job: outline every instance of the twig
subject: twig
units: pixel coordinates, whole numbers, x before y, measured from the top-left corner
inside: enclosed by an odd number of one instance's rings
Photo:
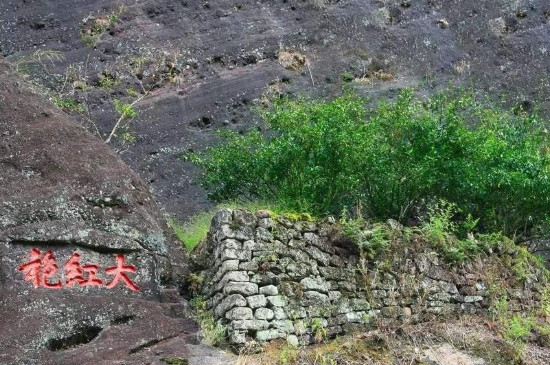
[[[310,67],[309,66],[309,62],[306,62],[306,66],[309,72],[310,77],[312,84],[312,86],[315,86],[313,78]]]
[[[115,125],[112,130],[107,139],[106,139],[104,143],[106,144],[109,143],[112,137],[115,133],[119,125],[125,117],[125,115],[126,114],[122,113],[121,114]],[[130,104],[130,108],[131,107],[143,99],[146,95],[145,93],[144,95],[143,95]]]

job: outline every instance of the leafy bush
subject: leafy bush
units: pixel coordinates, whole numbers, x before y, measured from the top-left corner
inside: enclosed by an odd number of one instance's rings
[[[470,222],[481,231],[528,235],[532,228],[543,223],[550,209],[550,181],[548,135],[542,121],[521,111],[509,112],[475,96],[473,92],[450,90],[425,101],[416,98],[411,90],[404,90],[394,103],[381,102],[376,108],[365,108],[365,100],[350,94],[327,102],[301,99],[295,100],[283,99],[275,101],[273,108],[262,112],[269,128],[264,135],[255,130],[244,136],[229,132],[222,132],[225,143],[192,156],[192,160],[204,168],[203,186],[210,191],[210,197],[216,201],[240,199],[274,201],[297,211],[308,211],[318,216],[340,213],[344,207],[361,206],[369,218],[385,219],[392,218],[407,222],[429,201],[443,199],[456,205],[458,215],[470,216]]]

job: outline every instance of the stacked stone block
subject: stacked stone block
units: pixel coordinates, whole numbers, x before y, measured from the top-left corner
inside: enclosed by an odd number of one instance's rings
[[[334,224],[327,222],[294,221],[284,217],[272,218],[268,212],[259,211],[254,214],[243,210],[226,210],[216,213],[207,239],[196,249],[195,260],[201,268],[201,275],[206,279],[202,292],[215,318],[228,326],[230,343],[238,345],[253,340],[264,342],[276,339],[284,339],[295,344],[312,343],[317,336],[333,336],[367,328],[374,321],[420,321],[429,316],[479,312],[489,307],[487,284],[483,282],[474,264],[451,271],[434,252],[408,253],[397,255],[389,271],[369,269],[369,263],[362,260],[353,243],[336,241],[333,236]],[[525,290],[520,287],[512,297],[517,299],[511,304],[519,307],[536,305],[542,290]]]

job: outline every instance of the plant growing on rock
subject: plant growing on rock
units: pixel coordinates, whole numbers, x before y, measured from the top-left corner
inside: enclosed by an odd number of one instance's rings
[[[120,16],[125,11],[125,7],[121,6],[116,12],[104,15],[98,15],[90,14],[82,21],[82,25],[80,31],[80,37],[83,43],[92,48],[95,48],[107,30],[115,26]]]
[[[115,109],[119,115],[119,118],[116,123],[105,142],[105,143],[109,143],[113,136],[116,136],[116,132],[119,126],[122,121],[129,121],[137,116],[137,111],[132,107],[146,96],[144,95],[129,104],[128,103],[124,103],[117,99],[114,100]]]
[[[33,63],[37,63],[42,66],[45,72],[49,73],[46,65],[46,61],[54,65],[55,62],[59,61],[63,61],[65,58],[62,52],[54,50],[46,49],[40,49],[21,57],[15,61],[14,66],[16,72],[22,72],[28,65]]]
[[[343,235],[356,245],[359,249],[364,257],[372,259],[388,249],[391,241],[390,240],[387,228],[383,224],[377,223],[367,226],[365,220],[360,216],[357,218],[349,218],[345,210],[344,210],[340,221]]]
[[[328,333],[326,327],[323,322],[320,318],[314,318],[311,322],[311,331],[313,336],[316,343],[320,343],[327,339]]]
[[[203,297],[197,296],[190,301],[191,306],[194,311],[194,316],[201,329],[202,341],[206,344],[213,346],[216,346],[222,344],[226,341],[227,333],[227,328],[220,321],[216,321],[212,313],[207,308],[207,304]]]

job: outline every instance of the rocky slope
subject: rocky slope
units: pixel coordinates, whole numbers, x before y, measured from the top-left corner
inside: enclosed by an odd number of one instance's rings
[[[215,142],[214,130],[221,129],[245,130],[259,123],[251,105],[261,105],[262,95],[288,93],[327,96],[340,92],[342,87],[352,87],[372,97],[392,97],[400,87],[414,86],[427,93],[449,82],[470,83],[498,97],[504,93],[511,104],[531,108],[534,102],[542,102],[542,109],[547,112],[550,36],[550,6],[546,0],[499,0],[488,2],[469,0],[264,0],[150,0],[86,1],[53,0],[32,2],[4,1],[0,3],[0,52],[15,62],[22,62],[19,70],[54,94],[76,100],[81,107],[71,113],[104,140],[118,118],[112,104],[115,97],[132,103],[138,92],[148,91],[149,95],[135,105],[139,116],[126,127],[126,138],[115,138],[114,145],[126,162],[154,188],[155,197],[170,214],[183,218],[208,206],[204,192],[196,184],[196,169],[181,156]],[[44,57],[41,62],[23,62],[37,50],[57,50],[65,57],[52,63]]]
[[[16,76],[5,61],[0,61],[0,262],[0,364],[83,364],[119,364],[126,359],[134,363],[159,363],[161,357],[178,356],[185,357],[198,364],[197,356],[212,356],[212,363],[226,363],[222,354],[197,344],[195,322],[183,317],[184,303],[179,295],[178,283],[186,272],[181,245],[166,234],[164,220],[143,182],[106,146],[29,88],[23,80]]]

